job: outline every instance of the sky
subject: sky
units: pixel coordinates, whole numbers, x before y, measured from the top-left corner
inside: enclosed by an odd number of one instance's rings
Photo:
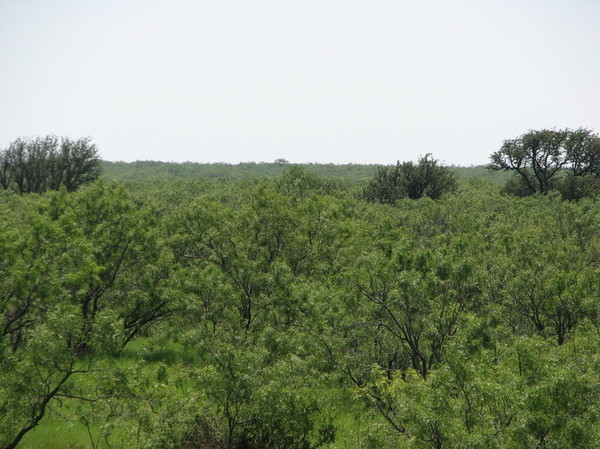
[[[413,159],[428,153],[447,165],[484,165],[505,139],[512,139],[532,129],[585,127],[600,134],[600,0],[285,0],[0,0],[0,149],[17,138],[52,134],[74,138],[90,136],[104,161],[272,162],[280,157],[294,163],[387,164]]]

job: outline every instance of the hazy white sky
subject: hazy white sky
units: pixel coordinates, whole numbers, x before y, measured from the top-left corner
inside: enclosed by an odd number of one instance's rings
[[[18,137],[50,134],[92,137],[104,159],[215,162],[272,161],[280,157],[294,162],[383,163],[414,159],[428,152],[448,164],[467,165],[485,163],[503,141],[533,129],[548,127],[586,127],[600,133],[600,0],[270,0],[95,0],[0,0],[0,148]]]

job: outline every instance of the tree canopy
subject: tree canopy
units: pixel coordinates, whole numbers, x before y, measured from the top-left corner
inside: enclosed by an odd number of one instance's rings
[[[0,151],[0,187],[6,190],[10,189],[22,193],[39,193],[49,190],[57,190],[63,186],[70,192],[97,179],[100,174],[100,161],[96,145],[92,143],[90,138],[82,138],[75,140],[65,137],[59,138],[53,135],[43,137],[31,138],[19,138],[14,141],[5,149]]]
[[[521,198],[502,195],[489,183],[465,183],[454,194],[385,204],[365,201],[359,181],[351,188],[292,165],[278,179],[169,181],[161,180],[115,184],[100,180],[71,193],[64,188],[30,196],[0,189],[0,394],[0,448],[245,449],[431,449],[600,448],[600,311],[598,295],[600,248],[600,203],[592,198],[570,203],[550,194]]]
[[[507,187],[508,192],[521,196],[525,196],[537,193],[546,194],[552,189],[561,187],[561,175],[566,175],[572,177],[600,177],[600,137],[584,127],[574,130],[569,129],[557,130],[542,130],[530,131],[516,138],[504,141],[501,149],[492,154],[489,168],[493,170],[502,170],[515,172],[516,177]]]

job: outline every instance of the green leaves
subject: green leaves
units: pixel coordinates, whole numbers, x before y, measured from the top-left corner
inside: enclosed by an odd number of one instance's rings
[[[545,195],[557,186],[565,199],[578,199],[584,196],[590,196],[597,192],[597,183],[580,178],[597,177],[600,169],[600,137],[589,130],[581,128],[576,130],[550,130],[546,129],[527,132],[515,139],[505,141],[501,149],[491,155],[489,169],[512,171],[516,174],[514,180],[508,183],[505,190],[520,197],[539,193]],[[562,173],[568,173],[567,179],[557,181]]]
[[[365,198],[369,201],[392,205],[402,198],[418,199],[425,196],[434,199],[438,199],[444,194],[456,190],[456,180],[453,174],[445,167],[440,165],[438,161],[431,158],[431,154],[427,154],[419,159],[417,163],[409,162],[397,163],[395,167],[379,166],[376,174],[364,191]]]
[[[519,338],[512,343],[500,345],[493,350],[479,350],[476,354],[464,351],[460,343],[454,343],[447,354],[446,363],[438,369],[426,380],[415,373],[408,372],[404,377],[388,381],[386,376],[381,374],[377,394],[387,405],[387,417],[393,424],[400,438],[412,447],[476,448],[559,447],[596,447],[596,431],[592,423],[597,423],[599,411],[594,397],[600,385],[593,373],[597,365],[597,357],[590,358],[580,352],[583,346],[593,351],[597,343],[585,339],[576,346],[570,342],[557,350],[549,351],[549,344],[541,339]]]
[[[0,277],[3,281],[0,288],[0,367],[5,374],[0,381],[0,422],[4,423],[0,429],[0,445],[11,449],[43,418],[50,403],[72,388],[72,377],[92,371],[97,359],[116,353],[139,332],[163,316],[168,311],[167,300],[161,293],[161,284],[165,277],[165,270],[150,263],[165,263],[148,212],[139,212],[121,188],[99,184],[69,196],[62,192],[23,201],[23,208],[9,212],[8,223],[18,226],[21,232],[17,234],[5,229],[0,229],[2,252],[0,263]],[[84,391],[74,396],[87,398]]]
[[[72,193],[61,191],[36,196],[0,195],[0,369],[0,447],[11,448],[46,416],[64,416],[81,424],[87,444],[97,445],[104,438],[132,447],[314,448],[329,447],[336,433],[342,439],[337,446],[439,448],[597,447],[598,437],[600,330],[598,291],[600,251],[600,210],[592,199],[570,204],[555,196],[514,198],[469,188],[439,200],[397,201],[394,206],[367,203],[327,187],[302,171],[292,170],[279,182],[249,182],[228,189],[228,183],[164,186],[163,195],[132,201],[125,188],[101,182]]]
[[[100,162],[96,147],[89,138],[82,138],[75,140],[66,137],[60,138],[60,144],[57,136],[50,135],[33,139],[20,138],[12,142],[7,149],[0,150],[0,188],[14,190],[21,194],[28,193],[41,193],[47,190],[57,190],[62,187],[71,192],[96,180],[100,174]]]

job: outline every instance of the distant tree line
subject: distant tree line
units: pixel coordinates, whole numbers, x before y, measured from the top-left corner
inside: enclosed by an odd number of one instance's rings
[[[513,174],[504,187],[503,192],[512,195],[524,197],[537,194],[546,195],[552,191],[558,191],[564,200],[575,200],[600,194],[600,136],[585,128],[568,129],[552,129],[532,130],[514,139],[505,140],[501,148],[490,156],[491,161],[487,168],[492,171],[502,171]],[[425,197],[437,199],[445,194],[456,190],[457,184],[456,176],[449,168],[442,165],[428,153],[415,163],[398,161],[395,166],[379,166],[374,176],[363,190],[363,196],[367,201],[392,205],[403,198],[414,199]]]
[[[75,191],[81,186],[92,182],[98,178],[101,171],[100,161],[96,145],[91,142],[90,138],[81,138],[74,140],[67,137],[59,137],[52,135],[43,137],[31,138],[19,138],[12,142],[6,149],[0,150],[0,187],[5,190],[13,190],[21,194],[28,193],[40,193],[49,190],[57,190],[64,186],[68,192]]]

